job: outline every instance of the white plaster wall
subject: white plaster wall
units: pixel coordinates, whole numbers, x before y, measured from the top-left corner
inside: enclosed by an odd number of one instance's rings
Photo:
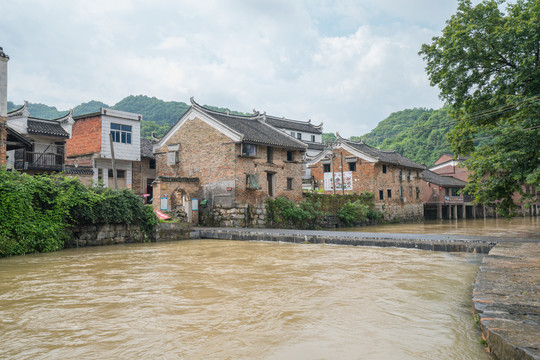
[[[95,159],[94,164],[93,170],[94,170],[93,180],[96,185],[98,182],[98,168],[103,169],[103,182],[106,188],[108,185],[108,170],[112,168],[112,161],[108,159]],[[126,174],[126,185],[128,188],[132,188],[132,162],[130,161],[116,160],[115,163],[117,170],[125,170]]]
[[[126,144],[114,142],[114,151],[116,160],[121,160],[140,161],[140,121],[136,120],[126,119],[118,117],[114,117],[103,115],[102,118],[102,137],[101,156],[105,158],[111,159],[110,143],[109,138],[111,123],[115,123],[119,124],[132,126],[132,144]]]
[[[7,64],[8,60],[4,58],[0,58],[0,116],[5,117],[7,116]]]

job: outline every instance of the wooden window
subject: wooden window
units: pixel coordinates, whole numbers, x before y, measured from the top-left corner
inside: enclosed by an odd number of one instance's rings
[[[287,151],[287,161],[291,161],[290,162],[294,160],[294,151]]]
[[[387,167],[384,163],[382,166],[382,173],[385,174],[387,173]]]
[[[122,179],[120,178],[125,178],[125,170],[121,170],[118,169],[116,170],[117,174],[117,178]],[[108,171],[108,176],[109,178],[113,178],[114,177],[112,168],[111,170],[110,168]]]
[[[331,171],[331,169],[330,164],[323,164],[323,172],[325,172],[326,173]]]
[[[419,199],[420,192],[420,188],[418,187],[416,187],[416,199]]]
[[[379,190],[379,199],[382,200],[384,199],[384,190]]]
[[[409,196],[412,197],[413,195],[413,187],[411,186],[409,186]]]
[[[267,146],[267,162],[269,163],[273,163],[273,148],[269,146]]]
[[[257,146],[253,144],[249,144],[243,143],[242,146],[242,156],[253,157],[255,157],[257,154]]]
[[[349,169],[349,171],[356,171],[356,162],[350,162],[348,163]]]
[[[302,138],[302,134],[301,133],[297,133],[297,139],[301,140]]]
[[[315,135],[311,135],[311,141],[314,142],[316,141]]]
[[[156,160],[154,159],[150,159],[149,162],[149,169],[155,169],[156,167]]]
[[[178,163],[179,161],[179,155],[178,151],[169,151],[167,154],[167,165],[174,165]]]
[[[387,198],[390,198],[388,199],[392,198],[392,191],[391,189],[387,189]]]
[[[287,178],[287,190],[293,190],[293,178]]]
[[[257,174],[246,174],[246,188],[249,189],[259,189],[259,185],[258,176]]]

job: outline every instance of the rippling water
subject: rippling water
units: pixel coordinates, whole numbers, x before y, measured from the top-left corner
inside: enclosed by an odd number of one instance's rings
[[[68,250],[55,253],[0,259],[0,310],[1,358],[31,358],[47,359],[84,358],[133,359],[137,358],[194,359],[490,359],[478,342],[480,334],[473,324],[471,312],[471,290],[481,257],[473,254],[452,254],[403,249],[202,240],[171,243],[125,245]]]

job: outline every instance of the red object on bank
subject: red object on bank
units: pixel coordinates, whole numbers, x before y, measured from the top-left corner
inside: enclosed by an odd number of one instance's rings
[[[158,210],[154,210],[154,211],[158,217],[159,218],[163,220],[171,219],[169,218],[171,217]]]

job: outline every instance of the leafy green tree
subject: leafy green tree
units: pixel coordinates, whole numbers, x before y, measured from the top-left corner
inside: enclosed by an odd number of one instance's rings
[[[524,184],[540,188],[540,0],[520,0],[506,4],[506,10],[502,10],[503,0],[485,0],[473,7],[470,0],[459,0],[457,12],[447,22],[441,36],[432,38],[432,44],[424,44],[420,52],[426,62],[426,69],[432,85],[437,85],[440,90],[440,96],[452,106],[452,117],[457,121],[455,129],[448,135],[454,152],[461,155],[470,155],[470,159],[465,164],[473,174],[465,191],[475,196],[477,202],[496,205],[500,213],[510,214],[514,206],[512,195],[516,192],[531,198],[523,189]],[[492,139],[488,144],[478,141]]]

